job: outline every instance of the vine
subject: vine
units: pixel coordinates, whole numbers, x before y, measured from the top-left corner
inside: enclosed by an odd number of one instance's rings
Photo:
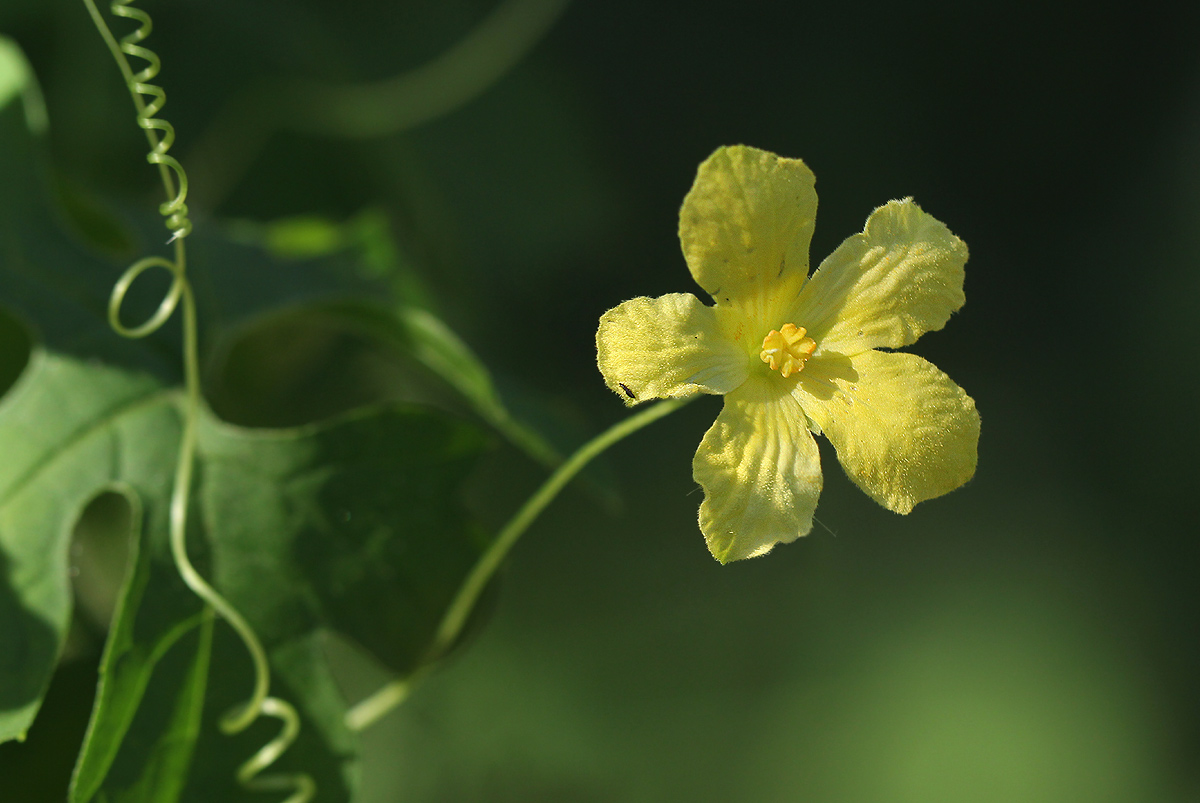
[[[138,22],[136,29],[117,41],[92,0],[83,0],[123,75],[137,111],[137,124],[145,132],[150,148],[146,161],[158,167],[167,200],[158,207],[172,236],[173,259],[152,255],[134,262],[115,283],[108,308],[109,325],[121,336],[138,339],[158,331],[180,307],[183,316],[184,416],[179,453],[169,507],[169,538],[172,558],[184,583],[236,631],[253,660],[255,679],[250,699],[223,715],[219,725],[227,735],[242,732],[263,715],[281,720],[281,732],[238,768],[236,778],[243,787],[256,791],[291,791],[285,803],[306,803],[316,796],[316,784],[308,774],[260,774],[289,748],[301,732],[298,711],[289,702],[269,695],[269,662],[259,639],[243,616],[200,575],[187,556],[186,525],[202,400],[199,381],[198,330],[194,297],[186,273],[186,237],[193,231],[186,203],[188,188],[187,175],[179,161],[167,153],[176,139],[173,125],[157,116],[167,101],[164,89],[150,82],[158,75],[162,64],[156,53],[140,45],[153,30],[150,16],[132,5],[135,0],[112,0],[111,14]],[[481,593],[520,536],[572,478],[593,458],[618,441],[689,402],[690,398],[665,400],[622,421],[584,445],[557,468],[536,493],[526,501],[481,556],[441,620],[433,642],[412,674],[388,684],[347,712],[344,722],[353,730],[363,730],[402,702],[458,639]],[[119,317],[128,289],[144,272],[156,267],[171,273],[171,285],[154,313],[140,325],[126,326]],[[147,66],[135,73],[128,63],[128,55],[143,59]],[[563,0],[536,0],[560,7]]]
[[[255,676],[253,689],[248,701],[225,713],[220,722],[221,730],[230,736],[243,731],[263,715],[282,721],[281,731],[238,768],[236,778],[242,786],[253,791],[292,791],[285,803],[305,803],[315,797],[316,784],[308,774],[261,774],[293,744],[300,731],[300,717],[292,704],[270,695],[270,671],[266,653],[247,620],[198,573],[187,555],[186,528],[201,406],[196,308],[192,290],[186,274],[186,238],[193,229],[185,202],[188,190],[187,176],[181,164],[167,153],[175,140],[174,126],[157,116],[167,101],[164,89],[150,82],[158,75],[162,62],[154,52],[140,45],[152,31],[152,20],[146,12],[131,5],[134,0],[113,0],[111,14],[138,22],[137,28],[117,41],[93,0],[83,0],[98,30],[118,64],[137,111],[137,124],[145,132],[150,148],[146,161],[158,167],[167,200],[158,207],[170,232],[174,259],[151,255],[133,263],[115,283],[108,308],[108,323],[120,336],[137,339],[155,333],[182,305],[184,385],[183,426],[169,508],[169,540],[173,560],[186,586],[234,628],[252,658]],[[120,321],[120,310],[130,287],[145,271],[158,267],[171,273],[171,285],[155,312],[142,324],[130,328]],[[135,73],[127,60],[130,55],[146,61],[146,67]]]

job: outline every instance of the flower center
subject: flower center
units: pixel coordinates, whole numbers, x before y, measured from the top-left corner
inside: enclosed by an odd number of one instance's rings
[[[778,330],[773,330],[764,338],[760,355],[761,360],[769,365],[771,370],[778,370],[785,379],[803,369],[806,360],[813,354],[816,347],[815,340],[806,336],[806,329],[787,322]]]

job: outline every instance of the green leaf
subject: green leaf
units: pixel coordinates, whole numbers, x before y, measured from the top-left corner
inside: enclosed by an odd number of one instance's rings
[[[245,613],[267,641],[301,637],[323,622],[358,641],[387,666],[401,674],[414,668],[458,586],[486,544],[486,537],[472,526],[460,508],[457,490],[487,442],[473,427],[421,409],[400,407],[358,412],[337,423],[278,431],[248,430],[210,421],[201,434],[203,519],[211,530],[216,583]]]
[[[504,399],[487,368],[455,332],[428,310],[405,304],[382,305],[368,300],[340,299],[286,309],[260,317],[231,341],[218,357],[208,385],[213,405],[222,417],[247,425],[288,424],[324,417],[357,400],[388,398],[430,405],[479,420],[538,463],[550,469],[562,462],[557,443],[580,443],[588,433],[538,396],[511,389]],[[610,510],[619,504],[613,476],[599,463],[584,471],[584,487]],[[525,422],[537,420],[536,428]]]
[[[432,312],[430,292],[392,235],[390,222],[380,210],[367,209],[341,223],[310,214],[263,223],[239,222],[230,227],[232,235],[240,244],[257,246],[277,256],[319,258],[345,275],[384,280],[391,286],[393,302],[379,303],[376,292],[354,300],[321,301],[279,310],[272,317],[258,316],[255,331],[246,331],[224,356],[210,386],[216,409],[241,423],[290,422],[294,415],[306,420],[330,408],[325,396],[333,382],[329,372],[309,358],[292,366],[278,357],[305,339],[336,354],[343,371],[363,350],[345,343],[343,333],[355,333],[388,350],[389,358],[420,366],[426,375],[404,374],[400,383],[371,382],[368,392],[428,404],[477,417],[523,453],[546,468],[556,468],[565,453],[591,434],[568,413],[527,388],[499,384],[468,344]],[[604,507],[614,511],[621,505],[614,476],[602,459],[587,467],[581,477],[583,487]],[[333,370],[341,401],[348,401],[347,387],[360,378]],[[225,369],[232,370],[236,387],[227,387]]]
[[[114,772],[107,783],[138,791],[131,799],[176,800],[186,774],[178,775],[191,759],[204,701],[211,642],[211,616],[205,613],[201,604],[171,573],[172,566],[165,542],[165,528],[161,521],[144,534],[141,496],[129,487],[121,493],[129,506],[135,529],[130,547],[130,566],[101,663],[101,677],[93,715],[72,783],[71,800],[90,800],[101,787],[121,747],[138,757],[137,769]],[[198,625],[203,625],[198,644],[191,645]],[[172,409],[174,422],[178,425],[179,415]],[[143,605],[148,595],[153,604]]]
[[[30,354],[28,366],[0,407],[0,543],[3,583],[0,587],[0,719],[0,739],[22,738],[37,710],[61,648],[71,616],[68,549],[73,524],[88,501],[98,493],[113,487],[130,488],[147,501],[145,514],[151,528],[165,526],[165,514],[155,502],[169,495],[170,470],[178,439],[178,419],[169,398],[147,376],[51,353],[39,346]]]
[[[0,109],[19,99],[23,102],[30,128],[40,133],[46,129],[46,113],[40,92],[33,78],[29,65],[20,49],[13,40],[0,36]]]
[[[102,660],[96,706],[70,791],[72,801],[262,800],[235,783],[236,768],[274,736],[279,724],[266,718],[231,738],[218,731],[217,720],[248,696],[254,677],[244,648],[183,583],[169,553],[167,514],[184,416],[177,327],[140,341],[124,341],[107,328],[107,295],[121,269],[72,232],[46,188],[30,98],[36,96],[27,67],[11,68],[20,52],[0,38],[0,86],[17,86],[0,99],[0,365],[0,739],[22,738],[38,711],[72,617],[70,538],[81,513],[98,495],[115,493],[126,502],[132,527],[129,560]],[[249,619],[270,656],[274,693],[295,704],[303,724],[299,739],[266,774],[303,771],[317,780],[321,800],[348,800],[355,790],[356,743],[344,724],[345,705],[333,682],[322,645],[329,632],[341,632],[395,672],[408,672],[426,655],[431,634],[486,540],[461,509],[460,486],[488,441],[473,425],[426,409],[392,404],[286,430],[255,430],[224,423],[202,408],[188,531],[189,553],[198,570]],[[287,308],[364,286],[342,260],[287,260],[250,244],[199,231],[188,239],[190,266],[206,330],[215,339],[264,311]],[[442,354],[446,373],[471,354],[413,338],[407,347]],[[132,239],[166,239],[160,222],[145,216],[128,220]],[[145,311],[158,304],[153,278],[134,288]],[[436,335],[438,324],[429,316],[417,326]],[[135,297],[125,320],[141,321]]]
[[[563,456],[539,430],[512,415],[483,362],[452,329],[429,310],[429,295],[409,265],[401,260],[382,213],[366,210],[342,224],[313,215],[282,219],[265,225],[242,222],[233,227],[234,234],[242,244],[259,244],[276,255],[295,257],[323,257],[337,263],[350,262],[343,270],[367,277],[389,278],[399,301],[384,305],[362,301],[342,301],[319,305],[319,312],[326,320],[363,333],[417,362],[456,391],[472,412],[515,446],[546,467],[556,466]]]
[[[358,327],[403,353],[409,355],[459,392],[477,415],[513,444],[544,465],[553,466],[562,460],[559,454],[540,433],[513,417],[501,399],[485,366],[463,341],[454,332],[432,313],[418,307],[402,306],[388,309],[357,302],[343,302],[323,308],[330,314],[350,326]]]
[[[459,511],[457,490],[485,442],[475,429],[421,409],[394,407],[360,412],[341,421],[290,430],[247,430],[205,417],[199,447],[200,476],[194,505],[196,529],[207,534],[205,559],[216,587],[245,615],[267,648],[275,674],[277,693],[296,701],[305,722],[299,742],[280,760],[280,769],[318,773],[323,799],[347,798],[356,744],[341,722],[346,707],[336,690],[320,644],[326,632],[336,630],[357,641],[386,666],[401,674],[412,669],[425,652],[442,613],[486,542]],[[248,693],[251,671],[241,644],[219,638],[206,725],[196,734],[146,711],[184,709],[192,695],[187,685],[167,680],[157,666],[172,650],[200,606],[190,594],[167,589],[179,580],[167,554],[156,560],[139,560],[102,667],[103,676],[92,732],[78,768],[71,800],[85,802],[102,789],[115,800],[166,800],[153,781],[160,773],[146,761],[146,744],[172,743],[177,764],[196,750],[197,769],[189,788],[213,791],[228,785],[218,799],[238,800],[248,793],[233,785],[234,769],[270,738],[270,727],[259,725],[232,739],[217,734],[216,719]],[[341,770],[312,756],[338,756]],[[150,605],[145,588],[160,588]]]
[[[142,682],[137,694],[125,698],[126,705],[121,717],[94,717],[86,742],[88,747],[76,769],[69,800],[88,800],[102,787],[114,801],[176,801],[187,784],[196,743],[200,733],[211,664],[214,622],[211,614],[201,613],[177,624],[150,655],[147,670],[138,674],[126,670],[122,679]],[[114,762],[119,747],[123,754],[137,759]]]
[[[20,96],[25,90],[29,83],[28,74],[28,65],[20,51],[12,40],[5,38],[0,38],[0,107],[7,105],[14,96]]]
[[[104,330],[105,284],[117,274],[62,233],[51,210],[38,167],[40,155],[18,97],[29,97],[31,83],[0,110],[0,241],[0,303],[20,316],[0,311],[0,362],[8,375],[0,405],[0,573],[0,741],[23,737],[36,713],[60,651],[71,616],[68,546],[74,523],[92,496],[111,488],[127,489],[146,501],[143,512],[147,529],[163,526],[164,514],[158,503],[169,491],[169,473],[161,470],[174,459],[179,435],[177,417],[160,377],[179,373],[147,344],[122,341]],[[9,59],[20,52],[7,40],[0,40]],[[30,81],[27,67],[19,73]]]

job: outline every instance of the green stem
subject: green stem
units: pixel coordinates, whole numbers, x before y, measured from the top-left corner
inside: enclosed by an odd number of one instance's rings
[[[459,637],[480,596],[518,539],[557,495],[591,460],[622,439],[679,408],[696,397],[663,400],[619,422],[581,447],[555,471],[522,506],[492,542],[472,569],[445,613],[423,660],[410,675],[391,682],[352,708],[346,715],[346,723],[352,730],[363,730],[405,700],[410,691],[430,672],[436,661],[444,655]]]

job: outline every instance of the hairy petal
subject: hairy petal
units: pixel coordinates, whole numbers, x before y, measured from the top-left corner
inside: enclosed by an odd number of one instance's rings
[[[833,444],[843,467],[852,480],[877,502],[895,512],[906,514],[919,502],[945,494],[961,486],[975,474],[980,420],[973,400],[947,376],[924,359],[911,354],[868,351],[849,358],[813,359],[808,362],[792,393]]]
[[[605,313],[601,318],[596,337],[598,366],[608,386],[629,405],[652,398],[677,398],[698,392],[725,394],[744,383],[749,365],[746,353],[722,333],[713,310],[694,296],[680,293],[653,298],[641,297],[627,301]]]
[[[785,158],[743,145],[719,148],[699,167],[696,178],[681,207],[679,233],[685,259],[696,282],[720,304],[737,305],[756,318],[774,318],[788,309],[805,281],[809,266],[808,255],[817,207],[814,175],[801,160]]]
[[[807,427],[804,413],[782,383],[755,378],[725,397],[723,410],[703,438],[693,460],[693,477],[704,489],[705,497],[699,512],[699,524],[712,554],[720,563],[767,554],[776,543],[788,543],[809,532],[822,485],[819,455],[816,444]]]
[[[890,202],[872,212],[862,232],[845,240],[821,265],[804,288],[788,320],[806,327],[821,351],[852,355],[877,347],[898,348],[913,343],[924,332],[940,329],[964,302],[963,282],[968,250],[964,242],[952,234],[944,224],[921,210],[911,199]]]

